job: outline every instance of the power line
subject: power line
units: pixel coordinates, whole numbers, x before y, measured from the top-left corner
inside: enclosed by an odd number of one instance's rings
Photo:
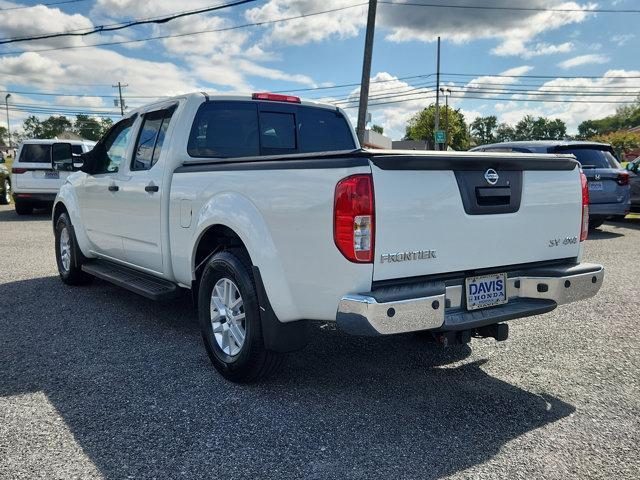
[[[582,9],[576,8],[554,8],[532,7],[510,7],[479,5],[458,5],[426,3],[402,2],[382,1],[378,3],[396,6],[409,6],[435,8],[485,10],[514,11],[552,12],[560,12],[600,13],[640,13],[640,10],[634,9],[606,9],[586,8]]]
[[[606,104],[638,104],[634,101],[610,101],[588,100],[564,100],[542,99],[525,99],[513,98],[491,97],[489,98],[485,97],[461,96],[456,96],[452,95],[453,98],[468,99],[475,99],[489,101],[502,101],[525,102],[555,103],[574,104],[579,104],[583,103],[587,104],[591,103]],[[381,102],[369,103],[370,107],[392,104],[404,103],[412,101],[431,99],[435,98],[434,94],[427,96],[418,96],[406,99]],[[357,108],[357,105],[348,105],[341,108],[348,109]]]
[[[98,43],[87,45],[81,45],[58,47],[33,50],[24,50],[4,52],[0,53],[1,56],[15,55],[25,53],[32,53],[96,47],[102,46],[119,45],[144,42],[163,39],[184,37],[209,33],[216,33],[236,30],[243,28],[268,25],[283,22],[335,12],[366,5],[368,3],[360,3],[354,5],[339,7],[327,10],[277,19],[238,25],[217,29],[204,30],[195,32],[190,32],[179,34],[173,34],[161,35],[137,39]]]
[[[80,93],[72,94],[68,93],[46,92],[33,92],[27,91],[5,90],[0,90],[0,93],[9,93],[23,95],[44,96],[67,97],[74,97],[83,98],[87,97],[104,98],[118,98],[118,95],[113,94],[109,95],[94,94],[88,93]],[[159,95],[155,96],[151,95],[143,96],[127,95],[127,98],[145,99],[168,98],[168,95]]]
[[[38,6],[53,6],[73,3],[77,3],[87,1],[85,0],[64,0],[66,1],[61,1],[46,3],[42,3],[34,5],[22,6],[4,8],[0,9],[0,12],[9,11],[19,10],[37,7]]]
[[[135,20],[119,25],[100,25],[91,30],[84,32],[72,31],[53,33],[28,37],[14,38],[0,40],[0,46],[8,43],[25,42],[36,40],[42,40],[50,38],[71,37],[81,37],[97,33],[111,32],[141,25],[156,24],[166,23],[176,19],[198,14],[211,12],[254,2],[257,0],[236,0],[235,2],[194,10],[174,14],[169,16],[152,19]]]
[[[99,27],[88,27],[78,28],[66,30],[62,32],[57,31],[49,32],[44,32],[40,34],[42,35],[55,34],[73,32],[80,32],[88,30],[90,28],[104,28],[100,31],[103,32],[105,27],[128,25],[130,22],[139,21],[149,21],[153,20],[162,19],[166,17],[166,16],[177,15],[188,13],[190,14],[197,13],[201,10],[198,9],[194,9],[190,10],[183,10],[162,15],[157,15],[155,16],[125,21],[104,24]],[[7,40],[11,39],[22,38],[20,37],[9,37],[0,39],[1,40]],[[221,4],[217,4],[213,6],[218,6]],[[23,7],[26,8],[32,8],[30,7]]]
[[[479,77],[515,78],[519,78],[558,79],[628,79],[632,78],[637,80],[640,76],[611,75],[609,76],[589,76],[583,75],[579,76],[543,75],[517,75],[499,74],[455,73],[444,73],[441,75],[448,76]]]
[[[46,34],[37,36],[25,37],[0,40],[0,45],[4,44],[28,41],[56,38],[71,36],[84,36],[96,33],[101,33],[115,31],[136,26],[148,24],[162,24],[176,19],[203,13],[215,11],[254,2],[257,0],[237,0],[234,2],[205,8],[197,10],[187,11],[155,19],[144,19],[131,21],[124,24],[111,26],[103,25],[94,28],[94,29],[84,32],[70,31]]]

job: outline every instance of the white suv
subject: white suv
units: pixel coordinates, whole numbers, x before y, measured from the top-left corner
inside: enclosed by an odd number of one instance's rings
[[[24,141],[20,146],[11,170],[12,174],[11,182],[16,212],[20,215],[31,214],[34,208],[47,208],[51,206],[60,187],[71,172],[54,170],[51,163],[50,155],[51,145],[58,140],[48,139],[34,139]],[[96,143],[86,140],[68,141],[71,145],[74,156],[78,156],[91,150]]]

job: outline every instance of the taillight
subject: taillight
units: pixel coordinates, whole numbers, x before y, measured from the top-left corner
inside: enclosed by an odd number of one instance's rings
[[[581,242],[587,239],[589,227],[589,194],[587,178],[582,171],[580,174],[581,179],[582,195],[582,208],[581,229],[580,240]]]
[[[27,172],[28,171],[26,168],[22,168],[14,167],[11,170],[11,172],[14,174],[22,174]]]
[[[262,93],[252,93],[252,99],[257,100],[278,101],[282,102],[295,103],[301,103],[301,99],[298,97],[290,95],[275,94],[271,93],[264,92]]]
[[[372,177],[368,174],[358,174],[343,179],[336,185],[334,201],[334,241],[341,253],[351,262],[362,263],[372,263],[374,257],[375,223],[374,195]]]
[[[630,184],[629,183],[629,174],[626,172],[621,172],[618,174],[617,181],[618,185],[623,186]]]

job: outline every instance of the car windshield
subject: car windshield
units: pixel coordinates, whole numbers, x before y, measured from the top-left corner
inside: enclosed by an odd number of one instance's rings
[[[563,148],[558,152],[564,154],[573,154],[576,158],[583,168],[610,168],[617,169],[621,168],[613,154],[606,150],[591,148],[569,148],[567,149]]]

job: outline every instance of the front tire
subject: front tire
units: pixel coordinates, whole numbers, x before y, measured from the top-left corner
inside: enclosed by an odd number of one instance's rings
[[[228,380],[238,383],[247,383],[261,380],[276,370],[281,363],[283,355],[266,349],[263,339],[257,294],[253,277],[249,265],[231,252],[223,251],[213,256],[205,267],[200,280],[198,298],[198,314],[202,337],[209,357],[217,371]]]
[[[81,266],[85,259],[77,247],[77,243],[70,219],[66,213],[62,213],[58,218],[55,225],[55,244],[56,258],[59,274],[61,279],[65,284],[72,285],[84,285],[89,283],[93,280],[92,276],[82,271]]]
[[[3,189],[0,193],[0,205],[7,205],[10,203],[11,199],[11,185],[9,179],[5,179],[3,183]]]

